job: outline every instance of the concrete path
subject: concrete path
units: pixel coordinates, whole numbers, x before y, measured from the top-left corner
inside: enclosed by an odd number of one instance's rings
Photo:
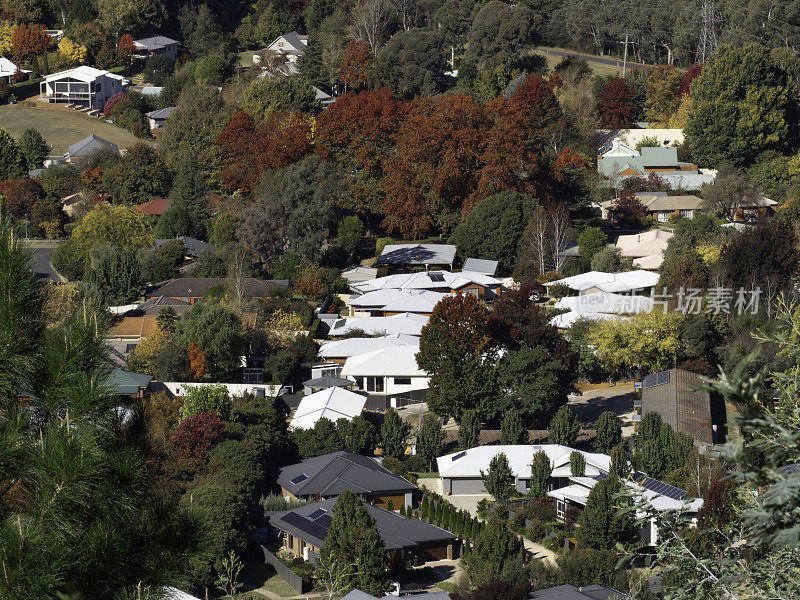
[[[593,425],[604,411],[612,411],[621,419],[623,431],[623,436],[633,435],[633,401],[635,397],[634,389],[632,384],[616,385],[584,392],[580,395],[570,395],[568,404],[584,426]]]

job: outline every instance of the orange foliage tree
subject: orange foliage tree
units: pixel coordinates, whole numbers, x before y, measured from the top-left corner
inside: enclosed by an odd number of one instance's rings
[[[408,103],[397,100],[389,89],[384,88],[347,94],[340,97],[318,117],[315,134],[316,152],[323,160],[335,160],[345,173],[355,174],[348,179],[350,190],[339,200],[344,208],[363,215],[378,213],[383,196],[382,181],[384,173],[384,162],[392,154],[394,147],[393,138],[404,119],[409,107]]]
[[[191,342],[188,347],[187,352],[188,366],[187,370],[189,376],[192,381],[198,381],[205,378],[208,374],[205,362],[205,352],[197,345],[193,342]]]
[[[299,113],[273,111],[265,124],[256,123],[248,113],[240,111],[234,114],[215,142],[222,150],[222,171],[220,177],[224,188],[230,192],[240,190],[245,193],[250,193],[258,183],[262,174],[269,169],[285,167],[299,160],[311,152],[311,123]]]
[[[129,57],[135,50],[135,46],[134,41],[131,34],[123,34],[117,44],[117,55],[121,58]]]
[[[38,24],[33,24],[29,26],[22,22],[14,31],[11,38],[12,54],[16,59],[21,61],[30,60],[45,53],[50,45],[50,39],[43,26]]]
[[[369,46],[364,42],[360,40],[349,40],[346,45],[342,56],[342,60],[340,68],[340,76],[342,81],[352,90],[357,90],[363,87],[367,84],[368,75],[372,64],[372,55]]]

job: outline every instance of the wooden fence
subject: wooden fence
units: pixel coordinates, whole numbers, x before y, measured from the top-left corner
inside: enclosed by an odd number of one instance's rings
[[[303,579],[282,562],[264,546],[261,545],[264,555],[265,563],[271,565],[279,576],[285,580],[288,584],[300,594],[308,593],[312,589],[312,585]]]

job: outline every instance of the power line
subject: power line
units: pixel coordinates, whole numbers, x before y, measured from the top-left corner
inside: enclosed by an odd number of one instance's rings
[[[715,31],[715,25],[716,21],[715,14],[714,0],[703,0],[703,6],[701,10],[701,30],[697,54],[700,63],[706,63],[708,58],[711,58],[717,51],[717,43]]]

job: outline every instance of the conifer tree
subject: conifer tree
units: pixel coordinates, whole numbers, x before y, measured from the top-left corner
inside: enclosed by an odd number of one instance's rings
[[[615,496],[623,489],[623,485],[617,477],[611,476],[600,480],[592,489],[585,507],[579,518],[580,527],[577,534],[578,540],[581,546],[598,550],[614,548],[618,542],[624,545],[632,543],[636,538],[636,527],[633,514],[620,509],[630,502],[629,498],[623,501]]]
[[[395,409],[391,408],[387,410],[383,424],[381,426],[381,443],[384,455],[393,457],[398,459],[402,458],[405,452],[406,444],[406,439],[411,429],[410,425],[404,422]]]
[[[626,478],[630,472],[629,462],[623,445],[621,444],[616,446],[612,449],[610,454],[611,458],[610,471],[610,475],[616,476],[622,479]]]
[[[429,502],[427,492],[423,497],[420,509],[420,514],[421,520],[425,521],[429,520],[428,519]]]
[[[460,449],[467,449],[476,447],[479,441],[480,423],[477,413],[473,410],[467,410],[462,415],[458,433],[458,444]]]
[[[417,446],[417,452],[422,458],[426,468],[430,469],[436,458],[442,453],[442,440],[443,436],[441,424],[438,417],[430,413],[424,416],[420,433],[418,437]]]
[[[596,451],[600,453],[609,454],[613,448],[621,442],[622,436],[621,424],[615,413],[611,411],[605,411],[600,416],[595,426],[596,432],[595,447]]]
[[[523,546],[520,538],[509,530],[506,523],[495,517],[491,517],[484,531],[474,538],[472,551],[463,562],[471,583],[476,586],[493,581],[506,581],[510,583],[521,583],[525,575]]]
[[[387,503],[387,510],[390,512],[394,512],[395,510],[394,503],[392,498],[390,498]]]
[[[582,477],[585,475],[586,461],[584,456],[581,452],[577,451],[573,451],[570,456],[570,472],[573,477]]]
[[[548,441],[552,444],[558,444],[566,446],[573,446],[577,437],[580,428],[580,424],[574,414],[569,407],[565,405],[560,407],[558,411],[551,421],[548,434]]]
[[[500,453],[490,460],[488,473],[481,472],[487,492],[493,496],[496,500],[504,500],[510,497],[513,488],[511,483],[513,475],[506,456],[504,453]]]
[[[389,564],[389,558],[378,532],[374,521],[361,499],[349,490],[345,490],[338,498],[334,507],[332,520],[320,556],[324,563],[331,565],[345,573],[346,585],[350,589],[356,588],[374,595],[379,595],[388,589],[387,575]],[[352,565],[356,568],[348,570]]]
[[[527,442],[528,434],[523,422],[520,414],[517,410],[512,408],[506,411],[501,422],[501,432],[500,443],[504,445],[517,445]]]
[[[533,498],[542,499],[546,499],[550,488],[550,479],[552,472],[552,467],[549,459],[547,455],[542,449],[534,454],[531,465],[531,476],[529,493]]]

